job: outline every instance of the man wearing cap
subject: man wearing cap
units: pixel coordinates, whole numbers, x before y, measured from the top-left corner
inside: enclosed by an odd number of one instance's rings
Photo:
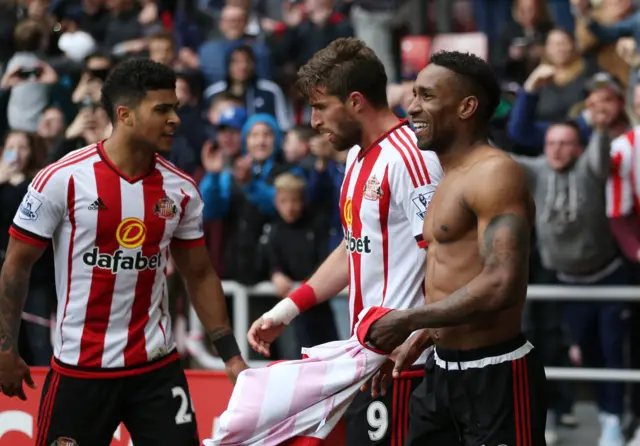
[[[216,128],[215,135],[215,142],[208,141],[203,148],[202,156],[203,166],[208,172],[215,172],[220,161],[221,163],[219,169],[231,167],[235,158],[241,154],[241,130],[247,120],[247,114],[244,108],[237,106],[230,106],[223,110],[220,115]],[[212,164],[213,160],[216,163]]]
[[[584,119],[591,124],[593,131],[585,150],[582,140],[580,129],[575,122],[569,121],[551,124],[545,135],[544,154],[538,157],[515,157],[527,173],[536,205],[536,234],[542,265],[555,273],[554,282],[570,285],[625,285],[629,283],[629,276],[624,262],[621,258],[605,212],[607,183],[611,166],[611,138],[621,134],[629,127],[623,111],[624,93],[620,84],[607,73],[597,73],[587,84],[588,94]],[[569,332],[571,345],[570,356],[573,364],[594,367],[623,368],[623,342],[626,333],[621,321],[625,305],[618,302],[575,302],[563,303],[562,315]],[[601,415],[602,431],[599,446],[622,446],[624,442],[619,421],[623,411],[623,385],[616,383],[597,384],[597,400]],[[550,428],[548,443],[553,443],[554,434]]]

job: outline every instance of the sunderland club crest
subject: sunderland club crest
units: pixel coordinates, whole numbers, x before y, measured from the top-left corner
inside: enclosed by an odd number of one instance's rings
[[[364,189],[364,198],[368,200],[375,201],[379,200],[383,195],[380,183],[374,174],[366,183]]]
[[[153,209],[154,214],[159,217],[163,219],[172,219],[177,215],[178,211],[177,207],[174,201],[165,195],[156,203]]]

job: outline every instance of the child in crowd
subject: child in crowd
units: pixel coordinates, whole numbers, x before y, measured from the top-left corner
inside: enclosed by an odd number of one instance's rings
[[[288,172],[278,175],[274,183],[276,191],[275,204],[278,215],[271,227],[267,249],[272,282],[275,286],[279,297],[285,298],[293,289],[296,282],[301,282],[310,276],[328,255],[328,225],[326,220],[309,208],[305,209],[304,200],[306,181],[301,177]],[[293,320],[293,325],[300,347],[310,347],[338,339],[333,313],[328,301],[312,308]]]
[[[286,163],[298,165],[308,174],[313,168],[314,158],[310,152],[310,141],[316,133],[309,125],[296,125],[290,130],[286,134],[283,150]]]

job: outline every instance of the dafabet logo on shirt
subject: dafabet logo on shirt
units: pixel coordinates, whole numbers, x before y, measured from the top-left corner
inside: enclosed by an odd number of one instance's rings
[[[147,231],[144,222],[136,218],[127,218],[118,225],[116,232],[116,239],[122,249],[117,249],[113,254],[107,253],[100,253],[99,247],[94,247],[91,251],[84,253],[82,258],[84,263],[88,266],[109,270],[114,274],[119,271],[134,270],[155,270],[162,266],[162,254],[160,250],[156,253],[150,256],[143,255],[142,251],[138,250],[135,255],[125,255],[126,250],[138,249],[145,242]]]
[[[116,238],[118,242],[123,248],[134,249],[142,245],[145,240],[147,231],[144,222],[136,218],[125,218],[118,226],[116,232]]]

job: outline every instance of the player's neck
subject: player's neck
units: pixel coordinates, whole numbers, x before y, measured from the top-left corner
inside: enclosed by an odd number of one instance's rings
[[[390,109],[380,111],[372,111],[369,116],[366,117],[362,125],[362,136],[361,147],[365,149],[378,140],[385,134],[390,131],[393,127],[397,126],[400,121],[399,119]]]
[[[468,155],[481,146],[487,144],[487,140],[485,136],[478,137],[461,138],[453,144],[443,153],[438,153],[438,157],[444,172],[450,172],[455,170],[459,167],[465,165],[468,160]]]
[[[104,141],[103,146],[105,154],[112,163],[124,174],[131,178],[135,178],[148,172],[155,162],[155,153],[145,148],[133,148],[129,139],[118,133],[114,132],[110,138]]]

